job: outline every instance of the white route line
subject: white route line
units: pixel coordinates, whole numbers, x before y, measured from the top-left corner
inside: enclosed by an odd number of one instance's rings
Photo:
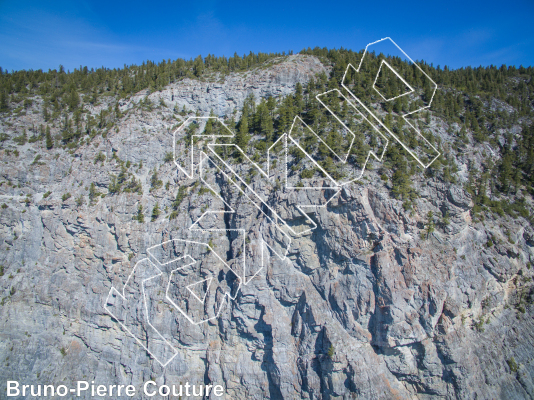
[[[391,101],[414,92],[416,91],[406,82],[402,76],[395,71],[385,60],[382,60],[377,74],[373,83],[373,89],[386,101]],[[380,73],[384,64],[408,87],[411,90],[402,94],[389,99],[386,99],[382,94],[376,87],[376,82],[378,79]]]
[[[349,63],[342,79],[342,85],[365,111],[373,117],[376,123],[377,123],[384,129],[425,169],[429,167],[441,154],[436,147],[431,144],[412,123],[410,123],[407,117],[430,107],[437,89],[437,85],[420,66],[413,61],[391,38],[387,37],[367,45],[359,65],[357,69],[356,69]],[[419,136],[423,139],[426,144],[434,150],[437,154],[431,161],[425,164],[421,161],[409,147],[405,144],[373,113],[365,105],[348,87],[345,83],[347,74],[350,68],[352,68],[358,73],[359,73],[364,61],[366,55],[370,46],[388,40],[397,47],[397,48],[434,86],[431,98],[427,105],[405,114],[401,116],[408,125],[412,127]],[[385,100],[390,101],[396,98]],[[401,78],[404,83],[406,81]]]
[[[223,309],[227,297],[234,300],[239,292],[241,285],[241,279],[239,276],[208,244],[194,241],[178,239],[173,239],[163,243],[160,245],[153,246],[152,248],[158,247],[175,241],[206,246],[222,263],[228,270],[232,271],[239,281],[239,286],[236,290],[236,294],[232,297],[230,292],[225,293],[223,301],[220,303],[219,308],[215,316],[201,320],[197,322],[192,319],[182,308],[175,303],[169,295],[169,290],[172,284],[172,275],[182,269],[184,269],[199,262],[187,254],[186,255],[170,261],[164,264],[168,264],[186,258],[188,258],[192,261],[187,264],[175,269],[171,271],[167,285],[165,296],[166,300],[170,302],[173,306],[179,310],[182,314],[191,324],[196,325],[218,318]],[[199,299],[198,296],[189,289],[192,286],[208,280],[212,281],[213,276],[208,277],[185,287],[203,304],[209,290],[209,285],[203,300]]]
[[[354,142],[355,135],[342,121],[320,98],[320,96],[325,95],[331,92],[335,91],[347,101],[350,106],[354,108],[367,123],[382,137],[385,142],[381,155],[377,155],[374,150],[370,150],[367,155],[366,159],[362,167],[360,175],[346,182],[339,184],[341,185],[345,185],[361,179],[364,173],[371,154],[377,161],[381,162],[386,152],[389,141],[383,134],[361,111],[356,108],[352,102],[348,99],[337,89],[332,90],[316,96],[317,99],[343,126],[346,129],[353,135],[353,139],[350,147],[345,158],[341,159],[323,140],[323,142],[328,148],[332,153],[336,154],[342,163],[347,163],[348,158]]]
[[[407,117],[430,107],[438,85],[391,39],[387,37],[367,45],[357,69],[349,63],[342,79],[342,87],[351,95],[352,99],[347,98],[339,89],[329,90],[315,97],[352,137],[347,153],[343,156],[338,154],[298,116],[295,116],[289,132],[281,135],[267,150],[267,167],[265,171],[245,154],[237,145],[216,143],[217,138],[233,138],[235,135],[219,117],[188,117],[173,133],[173,160],[177,167],[190,179],[194,179],[196,169],[203,184],[211,190],[216,198],[220,199],[228,209],[221,211],[209,210],[202,213],[188,229],[193,232],[217,232],[237,231],[242,237],[242,276],[233,270],[208,244],[189,240],[173,239],[147,249],[147,253],[162,266],[188,258],[190,262],[170,272],[165,295],[166,300],[176,308],[192,324],[197,325],[219,317],[227,298],[235,300],[242,285],[246,285],[265,267],[269,252],[265,256],[264,247],[270,250],[282,260],[286,260],[292,241],[292,236],[300,236],[313,230],[318,226],[305,211],[305,208],[325,208],[340,192],[344,185],[361,179],[371,156],[381,162],[390,140],[381,132],[383,128],[424,168],[430,166],[440,155],[437,149],[408,121]],[[350,67],[359,74],[369,47],[386,40],[391,41],[397,48],[434,86],[429,104],[401,116],[437,155],[427,165],[419,159],[412,150],[399,139],[348,87],[345,82]],[[152,251],[174,241],[190,244],[205,246],[222,262],[223,266],[234,273],[239,280],[239,285],[232,298],[231,292],[225,292],[216,315],[197,322],[168,296],[173,274],[198,262],[188,254],[161,264]],[[148,299],[145,292],[145,283],[153,279],[160,277],[164,274],[149,257],[137,263],[127,280],[121,293],[112,287],[108,295],[104,308],[150,355],[164,367],[177,355],[177,349],[172,346],[150,322],[148,310]],[[284,188],[288,190],[330,190],[334,193],[326,195],[324,204],[309,205],[299,204],[294,205],[311,226],[311,228],[297,232],[257,193],[251,187],[242,176],[217,153],[216,148],[227,147],[239,152],[271,185],[276,178],[270,178],[272,149],[283,144],[285,166],[284,171]],[[247,232],[243,229],[200,228],[200,224],[206,216],[236,212],[204,178],[204,170],[206,163],[210,163],[244,196],[254,205],[285,239],[280,246],[285,249],[280,252],[263,239],[263,224],[260,229],[259,241],[261,258],[260,268],[247,281],[246,244]],[[296,124],[299,123],[332,152],[341,163],[347,163],[356,137],[355,133],[335,114],[321,98],[328,95],[334,92],[356,111],[380,136],[384,142],[378,146],[383,148],[379,155],[372,148],[368,153],[359,175],[345,182],[338,182],[309,154],[304,150],[295,136]],[[161,360],[148,349],[108,308],[110,297],[116,293],[126,302],[125,290],[140,263],[148,261],[159,273],[141,281],[147,323],[173,351],[174,355],[165,361]],[[288,170],[288,143],[297,147],[330,182],[332,186],[304,187],[290,186]],[[415,92],[414,88],[386,61],[382,59],[372,87],[386,102]],[[177,135],[195,120],[210,120],[221,124],[228,134],[192,134],[189,149],[190,155],[190,167],[180,165],[177,159]],[[375,86],[384,65],[398,77],[410,90],[400,95],[387,99]],[[214,276],[209,277],[190,284],[185,287],[200,303],[204,304]],[[204,143],[211,156],[199,149],[199,162],[195,165],[195,142],[199,139],[210,139],[209,143]],[[208,281],[206,292],[202,299],[190,288]],[[363,108],[364,113],[357,105]]]
[[[186,286],[186,288],[197,300],[203,304],[204,304],[210,286],[213,279],[212,275],[209,277],[196,283],[191,284]],[[197,295],[193,290],[192,287],[202,284],[202,283],[207,282],[207,289],[202,299],[199,297]]]
[[[148,316],[148,310],[145,289],[145,282],[149,280],[162,275],[162,271],[147,258],[145,258],[137,262],[125,283],[123,288],[122,293],[112,287],[108,295],[104,304],[104,309],[118,322],[120,326],[134,338],[146,352],[150,354],[154,359],[164,367],[170,362],[171,362],[178,353],[177,349],[167,340],[164,338],[158,330],[154,328],[150,322]],[[161,361],[158,356],[152,353],[147,346],[128,329],[128,327],[123,324],[118,317],[114,315],[112,311],[108,308],[108,304],[110,304],[110,297],[120,296],[126,303],[127,300],[125,292],[129,282],[142,262],[148,262],[159,271],[159,273],[142,281],[141,286],[142,284],[143,299],[147,318],[147,322],[149,325],[157,334],[173,351],[174,355],[165,361]]]

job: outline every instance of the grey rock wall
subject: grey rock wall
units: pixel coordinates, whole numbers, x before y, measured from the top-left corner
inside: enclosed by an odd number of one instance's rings
[[[136,262],[148,256],[147,249],[168,240],[187,238],[187,229],[213,199],[179,173],[173,163],[162,163],[172,144],[172,128],[178,123],[172,111],[174,104],[202,113],[231,114],[251,91],[258,97],[284,95],[294,90],[295,84],[325,70],[316,58],[295,56],[255,74],[233,74],[222,83],[186,80],[149,95],[151,99],[163,98],[168,107],[146,112],[135,106],[147,94],[143,92],[122,104],[125,115],[105,138],[98,136],[75,151],[61,149],[45,150],[43,141],[19,146],[19,157],[2,150],[0,201],[8,206],[0,209],[0,262],[5,268],[0,280],[0,377],[28,383],[73,384],[80,379],[106,384],[132,384],[139,388],[150,378],[161,384],[223,384],[226,399],[524,399],[534,397],[533,373],[534,337],[530,259],[534,256],[533,229],[523,218],[497,217],[474,223],[470,215],[471,199],[460,184],[444,184],[433,178],[419,178],[413,183],[420,195],[413,210],[404,210],[401,202],[390,197],[389,183],[381,181],[376,171],[369,171],[361,184],[350,185],[327,206],[313,213],[319,228],[294,240],[287,259],[270,258],[267,266],[225,307],[218,319],[195,327],[165,301],[162,291],[166,276],[148,288],[151,320],[179,353],[165,369],[106,313],[103,306],[112,286],[121,291]],[[255,240],[266,223],[261,212],[222,185],[221,192],[238,213],[213,223],[221,229],[241,227]],[[142,194],[124,193],[100,197],[89,205],[88,188],[93,181],[98,191],[106,194],[111,175],[120,173],[120,164],[111,157],[114,150],[120,159],[133,163],[128,172],[142,181]],[[223,234],[206,235],[220,254],[238,254],[239,244],[235,236]],[[420,236],[428,210],[439,216],[447,210],[451,224],[440,226],[427,239]],[[42,122],[40,114],[28,114],[0,122],[7,133]],[[167,218],[179,184],[190,188],[175,220]],[[450,140],[443,122],[433,118],[432,131],[445,143]],[[476,167],[477,158],[467,152],[456,159],[459,166]],[[149,179],[155,166],[164,185],[151,192]],[[289,216],[289,193],[279,192],[275,198]],[[157,201],[163,214],[151,223],[150,212]],[[143,205],[146,223],[133,220],[139,204]],[[143,320],[133,313],[129,317],[143,331]],[[107,155],[106,161],[94,163],[99,151]],[[258,251],[249,262],[256,267],[260,263]],[[509,362],[513,357],[518,367],[512,371]],[[62,196],[69,191],[71,197],[63,201]],[[32,165],[37,153],[43,157]],[[83,195],[84,205],[75,203]]]

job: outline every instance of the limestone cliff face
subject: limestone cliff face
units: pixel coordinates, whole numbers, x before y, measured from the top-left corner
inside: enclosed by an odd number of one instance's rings
[[[421,176],[413,183],[420,196],[412,210],[404,210],[402,202],[391,197],[389,183],[380,179],[377,171],[368,171],[362,183],[347,186],[328,206],[312,214],[319,228],[293,241],[287,260],[270,257],[268,264],[223,310],[218,319],[195,327],[166,302],[158,282],[148,291],[152,301],[151,318],[179,353],[164,369],[106,313],[103,306],[112,286],[121,290],[137,261],[147,257],[147,248],[172,239],[188,238],[188,228],[210,203],[210,196],[177,171],[175,164],[163,161],[173,145],[171,130],[178,122],[173,108],[226,115],[239,110],[248,93],[259,97],[284,95],[326,68],[314,57],[294,56],[262,70],[227,76],[222,83],[186,80],[149,95],[156,105],[163,98],[165,105],[147,112],[140,105],[147,94],[142,93],[122,103],[123,116],[105,138],[98,136],[75,150],[44,148],[43,140],[18,147],[8,142],[2,151],[0,202],[8,206],[0,209],[0,262],[4,267],[0,282],[0,375],[3,381],[13,378],[25,383],[71,384],[80,379],[106,384],[141,384],[152,378],[160,384],[211,383],[225,385],[227,399],[438,399],[525,399],[534,397],[533,371],[534,330],[530,260],[534,255],[534,230],[524,219],[501,217],[474,223],[470,218],[471,199],[460,183],[454,185]],[[212,223],[221,229],[240,227],[252,235],[264,228],[265,220],[256,208],[221,184],[219,190],[237,213]],[[110,174],[118,176],[128,160],[127,175],[142,182],[141,192],[109,194]],[[233,235],[220,234],[206,237],[221,254],[239,256],[239,243]],[[39,112],[0,121],[5,132],[42,123]],[[428,237],[421,237],[428,211],[449,217],[450,222],[439,225]],[[176,219],[168,219],[179,185],[189,187]],[[461,172],[477,166],[477,158],[465,152],[456,159]],[[446,144],[450,139],[442,121],[432,118],[431,129]],[[289,193],[281,191],[272,196],[291,216]],[[157,202],[163,214],[151,222],[150,212]],[[162,184],[150,190],[154,167]],[[133,220],[142,204],[146,223]],[[107,195],[88,198],[92,181],[96,191]],[[259,266],[259,252],[249,262]],[[95,115],[108,104],[91,108]],[[105,161],[94,161],[100,152],[106,156]],[[17,147],[19,156],[5,151]]]
[[[157,100],[161,99],[170,104],[176,105],[180,111],[184,106],[190,110],[198,111],[203,115],[208,115],[211,111],[218,116],[226,116],[240,110],[246,97],[253,94],[256,99],[285,96],[294,92],[296,82],[304,83],[317,74],[328,71],[316,57],[293,55],[280,59],[274,59],[261,67],[245,73],[232,73],[224,77],[217,74],[210,75],[204,81],[194,80],[187,78],[177,83],[167,86],[164,90],[149,95],[150,99]],[[143,100],[149,91],[143,91],[132,98],[132,104]]]

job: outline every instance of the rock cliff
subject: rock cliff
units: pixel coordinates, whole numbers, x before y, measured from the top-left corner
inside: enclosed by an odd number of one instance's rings
[[[153,93],[143,92],[120,102],[121,116],[107,134],[88,138],[79,147],[46,149],[43,140],[17,146],[10,140],[3,144],[0,195],[0,262],[3,266],[0,282],[0,377],[28,383],[72,383],[81,379],[102,384],[132,384],[138,387],[151,378],[159,384],[224,384],[226,399],[526,399],[534,397],[534,319],[531,259],[534,255],[534,231],[526,219],[495,215],[472,220],[473,200],[463,187],[469,169],[477,168],[482,156],[479,148],[458,153],[459,181],[453,185],[421,172],[412,183],[419,196],[410,210],[392,196],[390,180],[379,164],[367,171],[362,182],[348,185],[324,208],[318,208],[311,216],[318,228],[294,239],[286,260],[271,256],[263,269],[223,309],[218,319],[194,326],[164,300],[163,278],[147,289],[153,306],[148,312],[159,330],[179,352],[165,368],[155,361],[103,308],[112,286],[121,291],[136,262],[149,256],[146,249],[169,240],[190,237],[188,229],[213,200],[195,181],[187,179],[166,156],[173,147],[172,132],[184,117],[177,114],[185,107],[189,115],[237,116],[251,92],[256,99],[285,96],[294,92],[297,84],[329,71],[316,57],[299,55],[284,58],[256,70],[198,80],[186,79]],[[254,236],[266,222],[256,208],[220,182],[220,192],[237,213],[213,222],[215,229],[240,228]],[[26,114],[2,118],[1,127],[10,136],[43,123],[38,98]],[[228,262],[238,258],[240,244],[235,235],[215,234],[204,234],[219,254],[230,255]],[[114,194],[109,190],[111,181],[122,173],[141,185],[139,189]],[[429,128],[445,147],[453,141],[446,122],[432,116]],[[282,190],[273,195],[285,215],[291,216],[289,193]],[[175,218],[169,219],[179,186],[188,188]],[[429,231],[427,214],[448,216]],[[95,117],[110,104],[104,102],[86,109]],[[260,265],[259,251],[251,255],[250,265]],[[150,218],[156,202],[162,214]],[[133,218],[144,212],[145,223]]]

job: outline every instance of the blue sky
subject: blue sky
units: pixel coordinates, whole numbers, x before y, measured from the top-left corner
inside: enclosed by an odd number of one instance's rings
[[[0,0],[0,66],[6,69],[54,69],[60,64],[71,70],[80,66],[116,68],[128,64],[139,64],[144,60],[187,58],[210,54],[231,56],[235,53],[298,51],[306,47],[350,48],[359,51],[368,43],[390,35],[414,61],[422,59],[435,65],[454,67],[488,65],[534,65],[534,35],[531,30],[534,19],[534,2],[521,0],[476,2],[467,0],[439,2],[373,1],[328,2],[300,1],[251,1],[242,3],[230,1],[180,1],[156,3],[149,1],[8,1]]]

